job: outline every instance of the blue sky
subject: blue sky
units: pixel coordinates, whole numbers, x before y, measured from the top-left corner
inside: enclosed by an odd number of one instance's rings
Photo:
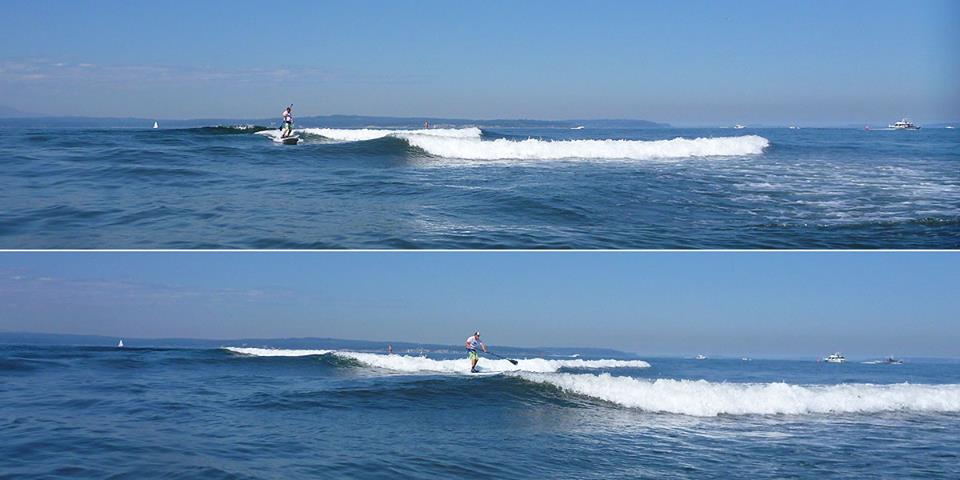
[[[956,253],[852,253],[848,252],[792,253],[513,253],[501,252],[479,253],[303,253],[0,253],[0,330],[120,336],[220,338],[309,336],[454,344],[478,327],[492,344],[523,346],[586,346],[618,348],[643,354],[778,355],[823,355],[835,351],[864,356],[893,354],[960,357],[960,296],[956,295],[960,258]]]
[[[922,123],[957,119],[960,108],[960,54],[960,3],[952,0],[869,0],[833,1],[739,0],[637,1],[487,0],[483,2],[417,1],[288,1],[277,4],[247,1],[162,2],[139,0],[83,2],[43,0],[5,3],[0,21],[0,104],[35,113],[159,118],[276,117],[281,106],[294,102],[300,114],[357,114],[483,118],[640,118],[680,124],[785,123],[810,124],[888,122],[907,115]]]

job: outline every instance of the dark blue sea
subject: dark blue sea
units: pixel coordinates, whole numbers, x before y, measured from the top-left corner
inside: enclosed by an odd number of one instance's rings
[[[209,127],[166,129],[0,128],[0,248],[133,248],[212,249],[415,248],[455,249],[550,248],[688,248],[907,249],[960,247],[960,132],[954,130],[895,131],[851,129],[600,129],[486,127],[333,129],[299,128],[303,143],[293,146],[273,142],[276,131],[258,127]]]
[[[486,356],[479,364],[486,374],[470,375],[460,355],[313,350],[117,348],[113,347],[1,346],[0,357],[0,478],[356,478],[360,479],[509,478],[513,479],[758,478],[960,478],[960,363],[909,358],[902,364],[863,363],[872,359],[854,359],[843,365],[804,360],[546,357],[520,358],[517,366]]]

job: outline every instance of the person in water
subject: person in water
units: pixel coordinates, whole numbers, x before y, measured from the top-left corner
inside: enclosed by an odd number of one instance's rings
[[[478,371],[476,368],[479,358],[477,348],[478,344],[486,354],[487,350],[487,346],[480,340],[480,332],[478,331],[466,339],[466,349],[468,353],[468,356],[471,362],[471,373],[477,373]]]
[[[286,108],[282,114],[283,121],[283,125],[281,133],[281,138],[285,138],[291,136],[292,134],[293,117],[292,114],[292,105]]]

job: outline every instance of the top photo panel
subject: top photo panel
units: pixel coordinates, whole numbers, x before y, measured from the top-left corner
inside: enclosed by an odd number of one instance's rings
[[[158,2],[43,1],[5,4],[0,21],[0,249],[960,249],[960,72],[960,1],[889,1],[492,1],[476,2],[422,1],[295,1],[269,7],[250,1]]]

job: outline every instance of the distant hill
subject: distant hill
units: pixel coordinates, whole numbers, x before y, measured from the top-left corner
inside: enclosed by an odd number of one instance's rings
[[[366,127],[385,128],[421,128],[425,120],[435,127],[463,127],[470,126],[512,128],[570,128],[581,126],[588,128],[670,128],[669,124],[642,120],[614,119],[554,120],[511,119],[478,120],[468,119],[422,117],[391,117],[348,115],[328,115],[326,116],[303,116],[296,119],[298,127],[362,128]],[[5,110],[0,110],[0,127],[31,128],[151,128],[155,119],[127,117],[35,116],[27,114],[12,115],[17,110],[4,107],[10,110],[11,115],[4,115]],[[210,119],[159,120],[160,128],[186,128],[222,125],[246,125],[279,126],[280,121],[276,118],[212,118]]]
[[[406,342],[372,341],[309,337],[301,338],[271,338],[209,339],[173,338],[141,338],[123,337],[125,346],[133,348],[142,347],[165,348],[218,348],[222,346],[294,349],[340,349],[356,351],[385,351],[388,343],[392,344],[395,353],[418,352],[460,353],[463,349],[463,345],[422,344]],[[52,334],[23,332],[0,332],[0,344],[17,345],[86,346],[110,347],[116,345],[121,338],[95,335]],[[565,347],[561,348],[541,347],[532,348],[501,346],[497,345],[495,351],[503,355],[526,356],[566,356],[575,354],[621,358],[637,358],[632,354],[611,349]]]
[[[37,115],[21,111],[15,108],[8,106],[0,105],[0,119],[5,118],[17,118],[32,117],[36,117]]]

